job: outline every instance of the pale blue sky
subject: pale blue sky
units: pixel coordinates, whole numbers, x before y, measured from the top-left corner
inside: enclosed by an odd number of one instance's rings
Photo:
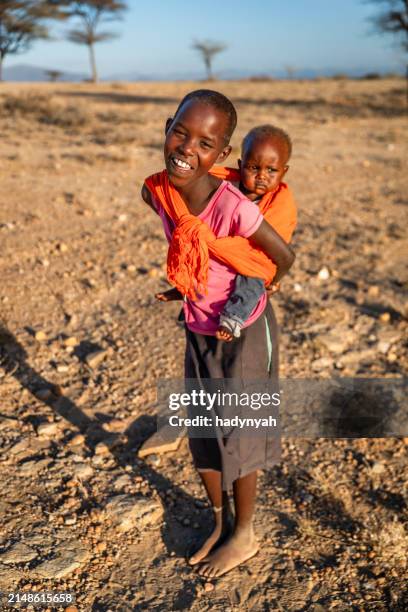
[[[250,71],[254,74],[267,73],[272,75],[289,64],[299,69],[367,70],[402,70],[404,55],[388,36],[370,35],[371,27],[367,20],[376,8],[356,0],[249,0],[245,2],[237,0],[205,0],[189,2],[178,0],[150,0],[146,2],[129,0],[129,9],[122,22],[106,25],[122,35],[112,42],[99,44],[96,49],[99,72],[102,77],[120,73],[180,73],[201,70],[201,60],[191,46],[192,39],[213,39],[225,42],[229,48],[214,60],[214,72],[238,68]],[[7,66],[23,63],[75,72],[89,72],[87,48],[60,40],[53,42],[37,42],[25,55],[9,56],[6,60]],[[62,35],[65,26],[57,24],[51,28],[55,36]]]

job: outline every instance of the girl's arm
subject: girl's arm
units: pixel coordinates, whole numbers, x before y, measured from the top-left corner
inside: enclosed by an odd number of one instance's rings
[[[257,231],[255,233],[248,237],[254,244],[264,251],[269,258],[274,262],[277,268],[273,283],[279,282],[284,275],[288,272],[295,260],[295,254],[289,246],[271,226],[264,220],[263,220]]]
[[[141,196],[145,203],[157,214],[158,214],[156,209],[153,204],[150,191],[149,191],[145,185],[143,185],[142,188],[141,192]]]

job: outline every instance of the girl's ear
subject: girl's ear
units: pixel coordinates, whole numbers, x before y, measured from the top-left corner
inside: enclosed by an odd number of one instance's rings
[[[173,117],[172,119],[171,117],[166,120],[165,129],[165,133],[166,135],[170,127],[172,122],[173,122]]]
[[[220,154],[217,159],[217,163],[223,162],[229,155],[231,153],[232,147],[229,145],[225,147],[224,148]]]
[[[289,169],[289,165],[285,165],[284,170],[282,175],[282,179],[283,177],[287,172]]]

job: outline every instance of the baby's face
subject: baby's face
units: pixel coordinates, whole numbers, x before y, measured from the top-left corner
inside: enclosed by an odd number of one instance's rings
[[[238,160],[241,176],[241,183],[245,193],[249,199],[256,199],[275,189],[279,184],[288,169],[287,162],[287,152],[284,143],[278,138],[269,137],[253,139],[248,143],[242,154],[242,160]]]

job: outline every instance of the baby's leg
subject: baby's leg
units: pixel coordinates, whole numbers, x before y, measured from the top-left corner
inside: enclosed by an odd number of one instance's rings
[[[204,560],[199,572],[202,575],[209,578],[214,578],[222,575],[253,557],[258,551],[259,548],[255,538],[253,527],[253,518],[255,506],[257,478],[257,472],[255,471],[243,477],[238,479],[234,483],[235,522],[233,534],[227,541],[213,552]]]
[[[227,492],[222,491],[221,476],[221,472],[210,469],[197,469],[201,478],[213,509],[215,526],[211,534],[189,560],[190,565],[195,565],[204,559],[213,550],[216,545],[222,544],[230,533],[232,524],[231,512]]]
[[[239,337],[241,328],[257,304],[261,295],[265,290],[264,282],[261,279],[237,275],[235,282],[235,288],[229,299],[225,305],[220,317],[220,325],[216,333],[217,339],[225,341],[231,341],[234,336]]]

